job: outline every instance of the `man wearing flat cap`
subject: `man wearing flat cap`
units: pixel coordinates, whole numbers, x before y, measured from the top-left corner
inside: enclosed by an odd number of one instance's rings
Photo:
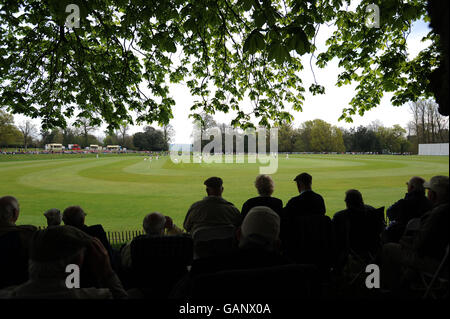
[[[31,240],[29,263],[29,280],[23,284],[6,288],[0,291],[0,299],[73,299],[99,299],[126,298],[127,294],[117,276],[111,268],[107,252],[99,240],[86,234],[82,231],[72,226],[55,226],[35,232]],[[68,286],[67,277],[76,271],[66,272],[69,265],[80,269],[84,266],[97,280],[103,288],[80,288]],[[78,273],[83,275],[83,271]]]
[[[428,190],[428,198],[432,204],[432,209],[425,213],[419,220],[419,225],[417,231],[409,237],[406,233],[401,239],[399,243],[390,243],[383,246],[382,257],[382,285],[386,288],[394,290],[400,288],[403,281],[407,280],[409,276],[405,276],[405,270],[420,270],[432,273],[436,270],[445,253],[445,249],[449,244],[449,233],[448,229],[449,221],[449,176],[434,176],[429,181],[424,183],[424,188]]]
[[[284,217],[290,217],[306,215],[313,215],[317,214],[324,215],[326,211],[324,201],[321,195],[314,192],[311,187],[312,183],[312,176],[307,173],[302,173],[294,178],[295,183],[296,181],[297,188],[300,194],[298,196],[291,198],[284,209]]]
[[[183,225],[187,232],[194,233],[199,227],[208,227],[230,225],[237,227],[241,224],[241,218],[239,210],[231,203],[225,200],[222,195],[224,189],[222,179],[218,177],[210,177],[205,182],[207,196],[202,200],[195,203],[190,207],[185,218]]]

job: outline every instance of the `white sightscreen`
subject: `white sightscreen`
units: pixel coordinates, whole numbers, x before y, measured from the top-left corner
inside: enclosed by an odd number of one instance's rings
[[[418,154],[421,155],[449,155],[449,143],[437,143],[433,144],[419,144]]]

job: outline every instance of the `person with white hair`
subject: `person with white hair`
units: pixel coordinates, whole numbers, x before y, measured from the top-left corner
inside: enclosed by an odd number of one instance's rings
[[[237,233],[237,238],[239,242],[239,248],[245,250],[257,249],[272,252],[279,251],[281,242],[279,238],[280,232],[280,217],[271,208],[264,206],[256,206],[251,209],[244,219]]]
[[[446,248],[449,244],[449,233],[448,229],[449,221],[449,176],[435,176],[423,184],[424,188],[428,190],[428,198],[432,204],[432,209],[427,212],[420,218],[418,230],[410,236],[405,234],[398,243],[389,243],[383,246],[382,257],[382,284],[385,288],[393,290],[399,289],[404,282],[408,280],[406,270],[415,269],[434,273],[443,257]]]
[[[263,206],[258,206],[251,209],[236,232],[236,237],[238,242],[238,246],[236,250],[230,254],[208,258],[194,260],[191,270],[191,277],[203,273],[210,273],[224,270],[241,269],[246,269],[277,266],[290,263],[292,262],[281,254],[280,225],[280,217],[271,208]]]
[[[18,200],[12,196],[5,196],[0,198],[0,284],[0,288],[22,283],[26,281],[28,277],[28,248],[31,237],[37,228],[31,225],[16,225],[20,212],[20,208]]]
[[[244,219],[251,208],[258,206],[264,206],[268,207],[272,209],[281,217],[283,209],[283,204],[282,200],[271,196],[274,191],[274,184],[273,179],[268,175],[262,174],[257,176],[254,184],[258,192],[259,196],[255,197],[249,199],[243,204],[241,212],[242,219]]]

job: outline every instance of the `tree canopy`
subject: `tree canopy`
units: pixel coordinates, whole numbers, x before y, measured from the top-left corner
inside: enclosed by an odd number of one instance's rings
[[[305,89],[300,73],[305,67],[301,57],[311,53],[315,57],[317,66],[324,67],[336,57],[342,70],[337,79],[338,86],[356,83],[356,94],[348,105],[343,105],[342,120],[351,121],[352,115],[364,112],[378,105],[384,92],[393,92],[392,102],[395,106],[431,96],[430,73],[440,65],[439,37],[432,32],[427,35],[432,44],[410,60],[407,53],[407,38],[413,22],[420,20],[428,21],[425,0],[361,0],[354,11],[347,9],[354,1],[330,0],[309,1],[299,0],[165,0],[154,1],[134,0],[44,0],[0,0],[0,108],[41,119],[44,130],[55,126],[65,127],[69,118],[88,119],[91,125],[108,124],[108,129],[116,129],[124,123],[133,123],[131,112],[137,113],[136,123],[168,124],[173,115],[171,110],[175,103],[170,93],[169,84],[184,82],[197,99],[191,107],[193,113],[237,112],[231,125],[245,127],[252,126],[251,115],[263,126],[293,120],[285,108],[288,102],[296,112],[302,110]],[[320,25],[333,24],[337,29],[326,42],[327,50],[318,53],[315,40]],[[65,12],[68,4],[76,4],[80,10],[79,27],[66,26],[66,18],[75,11]],[[366,8],[370,4],[379,5],[380,27],[370,27],[367,22],[372,13]],[[326,89],[318,81],[307,88],[314,94],[324,93]],[[251,111],[246,111],[242,105],[247,97],[251,102]]]

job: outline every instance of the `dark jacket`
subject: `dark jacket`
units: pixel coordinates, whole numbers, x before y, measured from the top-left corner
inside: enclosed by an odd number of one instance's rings
[[[380,234],[384,226],[384,222],[382,218],[376,214],[376,211],[374,207],[365,204],[363,207],[346,209],[336,213],[333,217],[332,221],[334,226],[336,238],[336,244],[338,252],[342,261],[345,261],[347,255],[350,251],[350,249],[360,255],[365,255],[369,253],[375,254],[380,247]]]
[[[446,246],[449,244],[449,207],[449,203],[447,202],[436,206],[431,210],[423,215],[420,220],[420,226],[418,231],[413,240],[413,249],[422,257],[429,257],[437,260],[441,260],[445,251]]]
[[[322,196],[318,194],[311,190],[309,190],[302,193],[298,196],[291,198],[284,209],[283,215],[288,218],[294,215],[301,215],[320,214],[324,215],[326,212],[325,204]]]
[[[260,197],[255,197],[248,200],[244,203],[241,212],[242,220],[244,219],[247,214],[253,207],[262,206],[268,207],[275,211],[280,217],[281,219],[283,209],[283,205],[282,200],[279,199],[274,197],[266,196],[258,196]]]
[[[404,198],[398,201],[387,209],[386,214],[390,221],[394,221],[402,225],[406,225],[412,218],[419,218],[426,212],[430,210],[432,206],[431,203],[425,195],[424,193],[418,192],[409,192],[411,193],[406,193]]]
[[[28,280],[28,268],[29,248],[29,244],[32,236],[37,229],[35,226],[27,225],[18,226],[12,225],[10,226],[0,226],[0,289],[6,287],[23,283]]]

